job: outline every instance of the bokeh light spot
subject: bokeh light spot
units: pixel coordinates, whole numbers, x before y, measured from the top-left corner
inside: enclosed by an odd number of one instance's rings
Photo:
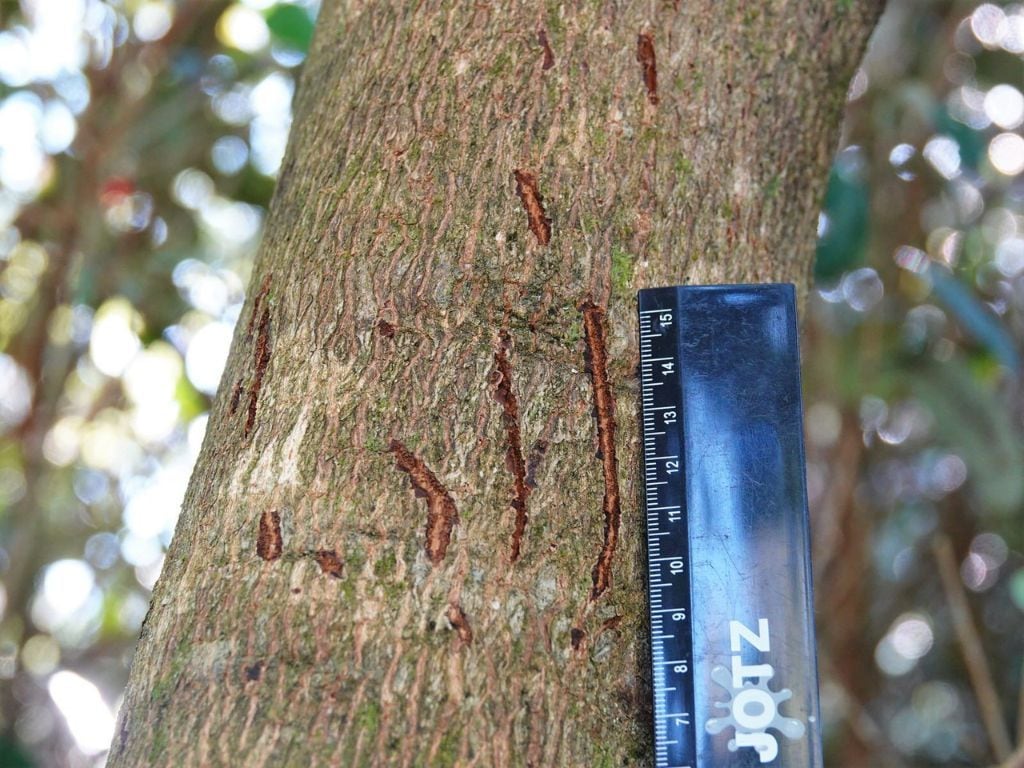
[[[51,697],[64,718],[71,733],[81,751],[89,755],[99,754],[107,750],[113,736],[115,722],[113,712],[103,699],[95,684],[74,672],[64,670],[54,674],[50,679],[47,687]]]
[[[989,159],[993,167],[1002,174],[1009,176],[1015,176],[1024,171],[1024,138],[1014,133],[1003,133],[994,137],[989,145],[988,152]]]

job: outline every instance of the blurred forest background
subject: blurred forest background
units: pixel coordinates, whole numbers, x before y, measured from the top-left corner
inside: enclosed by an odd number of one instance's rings
[[[97,766],[103,763],[130,657],[198,449],[242,301],[291,121],[290,103],[312,31],[317,2],[170,0],[0,0],[0,766]],[[848,116],[820,220],[816,283],[804,320],[805,405],[821,656],[824,732],[829,766],[982,766],[1000,763],[1024,740],[1024,369],[1024,4],[893,0],[849,89]]]

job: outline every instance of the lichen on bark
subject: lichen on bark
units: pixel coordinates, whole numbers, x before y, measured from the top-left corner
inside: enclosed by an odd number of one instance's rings
[[[694,282],[807,281],[815,220],[847,85],[879,8],[877,2],[735,2],[522,4],[325,1],[296,104],[296,117],[253,281],[203,447],[139,644],[109,761],[111,768],[148,765],[556,766],[644,765],[649,759],[641,515],[637,467],[634,290],[646,285]],[[604,384],[584,368],[593,320],[585,311],[601,314]],[[618,493],[617,539],[607,554],[610,480]],[[496,350],[501,350],[504,399],[495,397]],[[619,428],[603,440],[594,410]],[[515,440],[506,409],[510,394],[515,402]],[[597,590],[595,561],[608,565]],[[528,496],[528,519],[513,502]]]

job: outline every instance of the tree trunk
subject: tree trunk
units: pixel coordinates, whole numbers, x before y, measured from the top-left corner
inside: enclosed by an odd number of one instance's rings
[[[646,764],[650,750],[636,391],[635,289],[658,284],[792,280],[805,288],[813,251],[815,222],[849,79],[880,7],[878,0],[563,4],[510,7],[475,2],[362,4],[325,0],[300,91],[295,124],[247,303],[198,463],[135,658],[109,765],[601,766]]]

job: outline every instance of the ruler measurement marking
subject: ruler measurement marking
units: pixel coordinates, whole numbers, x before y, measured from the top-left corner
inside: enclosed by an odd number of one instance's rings
[[[674,288],[641,292],[639,312],[641,429],[645,509],[647,531],[648,593],[653,681],[655,768],[696,768],[696,732],[692,714],[694,706],[691,669],[692,641],[690,636],[689,547],[683,500],[685,496],[680,426],[682,407],[679,385],[679,315]],[[670,307],[649,307],[644,304],[672,302]],[[673,668],[686,664],[685,673]]]

